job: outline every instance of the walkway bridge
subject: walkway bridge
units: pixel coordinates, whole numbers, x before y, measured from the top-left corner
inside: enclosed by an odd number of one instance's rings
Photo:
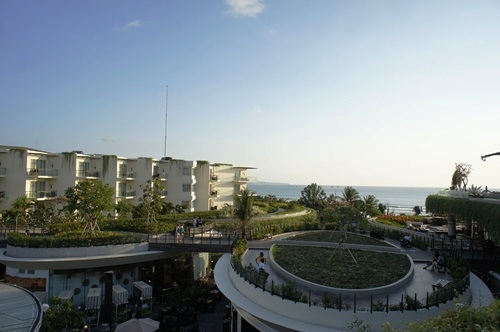
[[[183,235],[177,235],[172,232],[157,234],[152,234],[148,235],[149,247],[150,251],[191,252],[231,253],[233,246],[237,239],[233,232],[223,233],[224,232],[214,230],[209,227],[200,227],[196,228],[189,228],[187,233]]]

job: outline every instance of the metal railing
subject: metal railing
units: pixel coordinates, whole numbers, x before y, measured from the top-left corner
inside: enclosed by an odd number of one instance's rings
[[[165,233],[149,234],[148,237],[148,242],[156,244],[188,244],[192,245],[201,244],[209,244],[226,245],[231,246],[234,242],[236,238],[234,232],[214,230],[210,225],[209,227],[187,227],[183,233],[179,233],[175,231]]]
[[[265,292],[271,293],[272,296],[279,296],[284,300],[305,303],[309,306],[320,306],[325,309],[333,309],[341,311],[357,311],[382,312],[399,311],[403,312],[408,311],[416,311],[420,309],[426,309],[446,303],[464,293],[468,288],[470,284],[470,269],[463,278],[457,281],[453,281],[442,287],[438,287],[432,292],[408,294],[409,293],[402,293],[400,299],[393,301],[398,294],[372,295],[368,298],[354,296],[349,298],[339,293],[329,292],[313,292],[309,289],[304,290],[299,287],[293,282],[289,281],[281,284],[275,283],[273,279],[268,283],[264,275],[260,273],[251,265],[244,266],[232,256],[231,261],[231,267],[238,275],[246,281]],[[468,266],[467,262],[463,260]]]

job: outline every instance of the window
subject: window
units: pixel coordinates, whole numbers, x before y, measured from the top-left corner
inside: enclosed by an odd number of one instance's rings
[[[183,192],[191,192],[191,185],[189,184],[183,184],[182,189]]]
[[[183,170],[183,175],[187,176],[191,176],[192,175],[191,172],[192,169],[189,167],[184,167]]]
[[[28,269],[27,272],[27,274],[33,274],[31,275],[35,274],[35,270]]]
[[[120,164],[119,167],[119,176],[122,177],[126,177],[127,175],[127,164]]]
[[[126,187],[126,183],[122,182],[121,182],[119,183],[118,184],[118,197],[126,197],[126,193],[127,189]]]
[[[19,274],[24,274],[25,273],[25,269],[19,269]]]

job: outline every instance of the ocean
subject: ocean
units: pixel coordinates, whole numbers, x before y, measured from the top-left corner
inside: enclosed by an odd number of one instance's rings
[[[413,214],[413,208],[417,206],[421,207],[421,211],[425,213],[425,201],[427,196],[437,193],[445,188],[415,187],[388,187],[366,186],[352,186],[358,191],[361,197],[372,195],[376,197],[380,203],[386,205],[391,213],[400,214]],[[298,200],[301,196],[301,191],[308,185],[300,185],[280,184],[261,182],[248,183],[248,189],[261,196],[272,195],[281,198],[292,200]],[[332,194],[338,196],[342,196],[342,191],[345,186],[329,185],[320,185],[328,196]]]

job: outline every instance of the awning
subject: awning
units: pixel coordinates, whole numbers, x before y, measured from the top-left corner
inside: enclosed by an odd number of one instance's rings
[[[137,281],[133,283],[133,286],[137,288],[141,291],[143,299],[146,300],[152,298],[152,287],[146,283],[142,281]]]
[[[90,288],[86,298],[86,309],[100,309],[101,301],[101,288]]]
[[[56,296],[62,300],[70,300],[73,296],[73,290],[66,290],[61,292],[60,292],[58,296]]]
[[[119,285],[113,285],[113,290],[112,301],[114,305],[118,305],[126,303],[128,303],[128,299],[129,295],[127,290],[121,286]]]

